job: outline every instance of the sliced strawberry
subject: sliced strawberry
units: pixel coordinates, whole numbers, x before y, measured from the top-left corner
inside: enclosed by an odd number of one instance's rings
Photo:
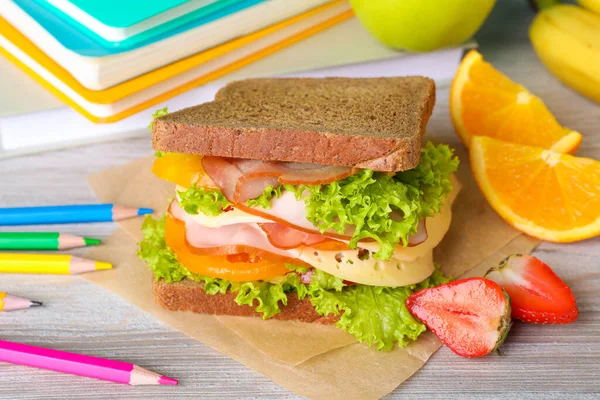
[[[499,285],[490,280],[482,278],[469,278],[451,282],[432,288],[421,290],[411,295],[406,301],[406,305],[411,314],[421,321],[431,330],[435,333],[442,342],[458,355],[466,357],[476,357],[483,356],[497,349],[505,339],[511,327],[510,308],[510,298]]]
[[[528,323],[547,324],[565,324],[573,322],[578,319],[578,310],[574,296],[571,290],[552,270],[549,266],[533,256],[517,254],[509,256],[496,267],[490,269],[485,276],[501,285],[512,298],[512,317]]]

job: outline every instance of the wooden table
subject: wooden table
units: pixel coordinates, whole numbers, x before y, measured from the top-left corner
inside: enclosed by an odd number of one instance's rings
[[[29,277],[2,275],[0,290],[46,301],[47,307],[0,315],[0,338],[128,361],[182,380],[180,387],[125,387],[88,379],[0,363],[0,399],[77,398],[160,399],[170,395],[176,399],[206,398],[297,398],[261,375],[172,329],[119,298],[77,277]],[[568,245],[541,244],[534,254],[547,262],[573,287],[582,314],[576,324],[564,326],[540,326],[517,324],[504,347],[505,357],[489,357],[473,360],[462,359],[442,347],[423,368],[390,396],[404,399],[443,398],[467,399],[508,398],[599,398],[600,387],[600,238]],[[502,0],[477,36],[484,56],[500,69],[541,96],[562,123],[585,134],[579,154],[600,159],[600,107],[586,100],[563,86],[543,68],[532,51],[527,38],[527,26],[533,14],[523,0]],[[150,140],[146,138],[86,147],[0,161],[0,205],[9,206],[95,202],[95,197],[84,179],[87,175],[110,166],[122,164],[151,153]],[[447,106],[447,90],[440,90],[430,131],[443,135],[452,135]],[[113,224],[65,225],[61,230],[75,234],[105,237],[115,228]]]

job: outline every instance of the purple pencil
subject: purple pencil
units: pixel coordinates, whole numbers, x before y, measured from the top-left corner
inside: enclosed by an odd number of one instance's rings
[[[83,355],[22,344],[0,340],[0,361],[21,365],[103,380],[131,385],[178,385],[178,380],[160,375],[133,364],[124,362]]]

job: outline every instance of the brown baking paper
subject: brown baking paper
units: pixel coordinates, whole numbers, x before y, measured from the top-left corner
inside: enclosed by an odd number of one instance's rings
[[[381,352],[367,348],[334,326],[276,321],[263,321],[257,318],[215,316],[164,310],[154,302],[151,286],[152,274],[136,256],[137,242],[141,237],[141,218],[122,222],[123,230],[118,230],[103,245],[90,251],[87,257],[113,262],[116,269],[84,275],[85,278],[119,295],[164,322],[269,377],[279,384],[298,394],[312,398],[335,399],[372,399],[384,396],[417,371],[441,345],[431,333],[424,334],[414,343],[404,348],[396,348],[390,352]],[[463,187],[453,207],[453,221],[449,232],[433,254],[445,272],[457,278],[470,270],[480,275],[507,255],[517,252],[528,253],[537,245],[537,241],[523,236],[503,222],[489,207],[477,188],[468,168],[466,154],[459,150],[462,163],[458,175]],[[89,182],[101,201],[162,210],[166,208],[167,199],[174,196],[174,186],[157,178],[150,171],[153,157],[148,157],[123,166],[110,169],[91,176]]]

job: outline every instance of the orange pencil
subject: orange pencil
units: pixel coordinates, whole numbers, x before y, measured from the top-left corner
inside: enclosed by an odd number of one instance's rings
[[[3,312],[12,311],[26,309],[31,307],[35,307],[42,306],[42,302],[33,301],[23,298],[11,295],[4,292],[0,292],[0,312],[5,311]]]

